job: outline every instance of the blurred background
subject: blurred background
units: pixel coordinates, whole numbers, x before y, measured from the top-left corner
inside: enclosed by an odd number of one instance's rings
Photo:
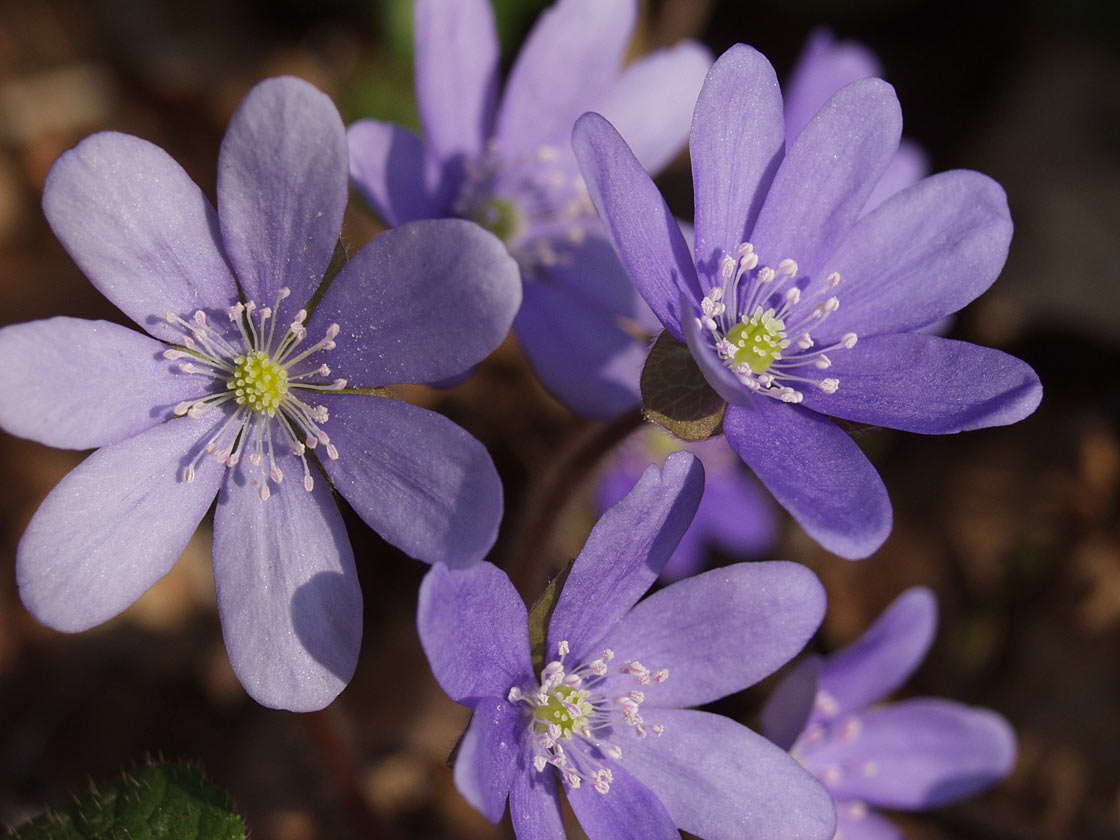
[[[896,509],[893,535],[875,556],[854,564],[824,553],[786,518],[767,556],[806,563],[819,573],[831,598],[826,622],[811,646],[825,652],[853,640],[903,589],[922,582],[941,598],[941,629],[930,656],[902,693],[941,696],[994,708],[1010,719],[1020,738],[1019,764],[1007,782],[980,798],[933,813],[897,817],[910,838],[1114,838],[1120,835],[1120,333],[1120,9],[1115,0],[953,2],[921,0],[652,0],[645,2],[634,54],[687,37],[702,39],[717,55],[737,40],[755,45],[786,76],[811,29],[820,24],[877,52],[902,101],[906,134],[928,150],[934,171],[966,166],[991,175],[1006,187],[1016,228],[1008,265],[993,289],[959,316],[950,335],[1007,350],[1034,365],[1047,388],[1040,410],[1019,425],[943,438],[874,431],[858,438],[882,472]],[[208,524],[204,524],[173,571],[124,615],[94,630],[69,637],[41,626],[20,606],[13,575],[17,539],[44,496],[83,456],[0,435],[0,825],[14,826],[75,791],[151,757],[193,760],[232,796],[256,840],[327,838],[494,838],[511,836],[508,825],[491,826],[457,795],[444,761],[467,717],[432,680],[414,629],[416,590],[426,568],[384,544],[352,515],[348,518],[366,604],[365,644],[353,683],[327,711],[304,716],[261,708],[245,696],[227,663],[214,602]],[[0,324],[64,314],[125,321],[87,282],[51,234],[38,208],[44,179],[55,156],[91,132],[112,128],[164,146],[213,200],[218,146],[232,112],[253,83],[277,74],[302,75],[332,96],[347,122],[368,116],[415,125],[408,0],[0,0]],[[487,445],[504,480],[507,514],[492,560],[506,558],[542,481],[600,428],[570,414],[542,392],[511,338],[466,384],[445,392],[411,388],[406,397],[449,415]],[[596,516],[590,475],[569,499],[540,551],[544,569],[575,555]],[[543,2],[495,0],[507,67]],[[659,181],[678,215],[691,215],[690,171],[684,155]],[[377,233],[377,223],[355,197],[343,235],[352,251]],[[750,724],[772,681],[716,707]],[[713,563],[738,559],[716,551]]]

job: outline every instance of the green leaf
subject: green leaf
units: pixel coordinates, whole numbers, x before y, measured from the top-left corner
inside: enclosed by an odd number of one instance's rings
[[[640,385],[646,417],[683,440],[692,441],[704,440],[720,433],[726,402],[708,385],[686,345],[676,340],[666,330],[657,338],[642,371]]]
[[[184,763],[150,765],[125,774],[99,786],[92,786],[89,792],[75,798],[71,804],[45,813],[11,834],[12,840],[245,840],[246,831],[242,820],[233,810],[230,798],[222,789],[206,783],[199,768]]]
[[[573,559],[554,577],[545,590],[538,598],[529,612],[528,621],[531,649],[532,665],[535,673],[539,674],[547,660],[547,632],[552,614],[561,591],[573,564]]]

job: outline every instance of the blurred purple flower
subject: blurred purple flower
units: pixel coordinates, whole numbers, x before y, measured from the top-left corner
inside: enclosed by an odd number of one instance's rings
[[[926,588],[914,587],[897,598],[858,641],[826,658],[810,657],[798,664],[773,693],[762,713],[763,733],[790,752],[827,787],[837,805],[837,837],[847,840],[901,840],[903,835],[888,821],[868,809],[868,805],[901,810],[930,809],[977,793],[1003,779],[1014,766],[1016,747],[1014,734],[1006,720],[992,711],[937,698],[916,698],[885,705],[874,705],[899,687],[923,661],[936,631],[936,597]]]
[[[115,324],[59,317],[0,330],[1,425],[6,431],[56,447],[99,450],[64,478],[38,509],[18,547],[17,574],[22,601],[38,620],[61,631],[81,631],[117,615],[170,570],[215,497],[214,576],[224,636],[233,668],[248,692],[264,705],[300,710],[322,708],[334,698],[353,674],[361,636],[361,597],[346,529],[320,468],[364,520],[388,541],[421,560],[466,563],[479,560],[493,543],[502,508],[500,482],[485,447],[442,416],[368,390],[370,386],[439,380],[475,364],[503,340],[521,296],[515,266],[496,237],[462,221],[421,222],[378,236],[342,269],[316,306],[310,303],[333,256],[347,198],[347,151],[343,124],[330,99],[301,79],[263,81],[250,92],[229,125],[219,155],[218,213],[186,173],[162,149],[133,136],[109,132],[91,136],[57,159],[44,188],[43,209],[55,233],[90,281],[152,338]]]
[[[815,780],[782,751],[748,729],[722,716],[683,708],[710,702],[759,681],[800,650],[819,624],[825,605],[824,591],[811,571],[797,564],[776,562],[733,565],[680,581],[637,603],[657,576],[695,512],[702,486],[702,468],[690,454],[674,453],[661,470],[651,465],[631,493],[601,518],[571,568],[551,616],[546,649],[555,655],[538,678],[533,674],[526,608],[505,574],[486,562],[461,570],[435,565],[421,585],[418,620],[421,641],[437,680],[453,699],[474,709],[454,766],[458,790],[492,822],[501,818],[508,795],[514,831],[521,840],[564,840],[558,779],[582,827],[592,839],[679,840],[678,827],[707,840],[785,837],[832,838],[833,805]]]
[[[499,101],[499,50],[492,10],[487,0],[418,0],[415,4],[416,92],[425,138],[396,125],[365,119],[349,127],[351,175],[357,189],[389,226],[424,218],[462,217],[478,222],[502,238],[520,266],[525,296],[513,329],[543,385],[570,409],[591,418],[610,419],[639,403],[637,374],[648,350],[647,341],[634,339],[659,327],[622,269],[590,202],[570,148],[571,126],[589,108],[606,114],[629,141],[642,166],[656,173],[684,148],[689,117],[712,56],[692,41],[653,52],[618,70],[636,24],[637,0],[560,0],[542,14],[518,56]]]
[[[772,549],[777,537],[778,519],[772,503],[755,479],[747,473],[739,458],[724,440],[718,438],[692,443],[677,440],[660,427],[649,423],[623,443],[605,466],[596,491],[596,501],[600,512],[610,508],[626,495],[650,463],[660,463],[668,453],[680,450],[689,452],[702,461],[705,479],[704,490],[695,517],[660,575],[663,580],[674,581],[695,574],[707,566],[708,554],[713,545],[731,556],[743,557],[760,555]]]
[[[1012,228],[1003,191],[993,180],[972,171],[952,171],[921,180],[862,217],[863,208],[897,150],[902,121],[892,88],[877,78],[854,82],[834,94],[787,150],[782,99],[773,70],[761,53],[738,44],[714,63],[697,103],[690,138],[695,192],[695,249],[691,251],[656,187],[611,124],[597,113],[579,119],[572,138],[585,180],[622,260],[643,296],[673,338],[687,343],[707,382],[729,403],[722,424],[727,440],[786,509],[826,548],[846,558],[864,557],[880,546],[891,528],[891,508],[882,480],[852,439],[825,415],[904,430],[941,434],[1014,422],[1035,410],[1042,386],[1027,364],[998,351],[915,332],[966,304],[993,283],[1005,261]]]

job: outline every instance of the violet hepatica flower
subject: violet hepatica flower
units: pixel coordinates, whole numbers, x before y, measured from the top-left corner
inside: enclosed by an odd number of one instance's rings
[[[680,450],[688,451],[702,461],[705,477],[704,492],[693,520],[661,573],[662,580],[673,581],[695,574],[707,566],[710,550],[715,547],[733,557],[757,556],[769,551],[776,542],[779,524],[774,506],[754,477],[749,475],[734,451],[720,437],[689,443],[677,440],[659,426],[647,424],[621,445],[605,466],[596,490],[596,502],[601,512],[610,508],[626,495],[650,463],[662,461],[668,453]]]
[[[582,116],[572,139],[589,190],[629,274],[672,338],[686,343],[707,382],[728,404],[722,423],[727,440],[787,510],[826,548],[849,559],[868,555],[882,543],[891,528],[891,507],[880,477],[852,439],[827,416],[911,431],[941,434],[1015,422],[1033,411],[1042,396],[1038,377],[1025,363],[998,351],[916,332],[969,302],[993,282],[1005,261],[1012,228],[1003,191],[993,180],[972,171],[953,171],[922,179],[861,217],[863,209],[898,147],[902,119],[893,89],[878,78],[857,81],[834,93],[787,149],[782,99],[772,67],[760,53],[743,44],[730,48],[711,68],[695,108],[690,137],[695,196],[695,246],[691,251],[656,187],[611,124],[598,113]]]
[[[534,675],[526,608],[505,573],[485,562],[469,568],[433,567],[421,586],[418,616],[419,635],[435,676],[447,694],[475,712],[459,747],[454,773],[458,790],[492,822],[501,819],[507,798],[514,829],[520,840],[563,840],[559,791],[562,786],[583,829],[592,840],[679,840],[678,827],[707,840],[786,837],[831,838],[834,818],[830,801],[816,781],[785,753],[742,725],[716,714],[684,708],[710,702],[757,682],[799,651],[820,623],[826,598],[818,579],[802,565],[778,562],[733,565],[680,581],[637,603],[658,575],[694,513],[702,490],[702,467],[688,452],[669,455],[662,470],[651,465],[629,495],[602,516],[573,565],[556,601],[547,630],[546,665]]]
[[[905,811],[933,808],[973,795],[1005,778],[1015,763],[1015,736],[1004,718],[992,711],[938,698],[916,698],[875,706],[909,677],[926,655],[936,630],[936,599],[929,590],[917,586],[900,595],[857,642],[825,658],[811,656],[797,665],[770,697],[762,715],[764,733],[791,753],[825,785],[837,804],[837,840],[901,840],[903,835],[887,820],[868,809],[868,805]]]
[[[479,560],[493,543],[501,513],[501,485],[485,447],[446,418],[370,389],[388,384],[439,380],[478,363],[506,334],[521,295],[515,266],[497,239],[469,222],[420,222],[380,235],[352,257],[315,304],[313,297],[333,256],[347,199],[347,151],[343,124],[330,99],[303,80],[283,78],[263,82],[248,93],[220,145],[217,213],[194,182],[162,149],[119,132],[95,134],[58,158],[46,181],[42,205],[55,234],[93,284],[152,337],[112,323],[59,317],[0,330],[1,424],[5,430],[55,447],[98,450],[62,480],[38,509],[18,547],[17,574],[22,601],[37,619],[61,631],[81,631],[117,615],[169,571],[214,499],[214,576],[224,637],[233,667],[249,694],[265,705],[305,711],[329,704],[353,674],[361,637],[361,601],[353,555],[330,485],[385,539],[421,560],[466,563]]]
[[[584,416],[608,420],[639,403],[637,373],[647,351],[647,342],[633,338],[658,326],[621,268],[589,200],[570,147],[571,125],[587,109],[605,113],[625,136],[644,167],[656,173],[685,146],[688,118],[712,57],[692,41],[653,52],[619,70],[637,20],[637,0],[560,0],[542,14],[514,63],[503,93],[499,96],[499,45],[489,0],[416,0],[414,11],[416,94],[425,138],[401,127],[373,120],[361,120],[349,128],[351,175],[358,190],[389,226],[424,218],[460,217],[475,220],[501,237],[520,266],[525,296],[513,329],[542,383],[565,405]]]

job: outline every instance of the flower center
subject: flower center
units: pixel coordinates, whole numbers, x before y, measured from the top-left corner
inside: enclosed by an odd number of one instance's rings
[[[227,386],[236,396],[237,404],[272,417],[289,391],[287,370],[273,360],[263,351],[257,351],[250,354],[236,357],[233,375],[227,382]]]
[[[452,206],[455,215],[474,221],[498,236],[518,263],[524,278],[532,278],[542,268],[562,263],[569,258],[566,252],[571,246],[580,244],[585,236],[585,223],[596,215],[584,182],[571,162],[554,146],[542,146],[533,154],[520,154],[509,157],[500,156],[494,143],[481,158],[468,161],[463,184]]]
[[[608,794],[613,778],[612,771],[605,764],[605,758],[619,760],[622,756],[621,746],[605,738],[626,726],[630,726],[641,739],[651,731],[658,737],[664,732],[664,726],[646,724],[639,710],[646,696],[639,687],[662,683],[669,677],[667,668],[654,672],[637,661],[627,661],[613,669],[616,675],[623,675],[635,683],[636,687],[620,692],[619,680],[612,680],[610,693],[606,689],[614,652],[608,648],[594,661],[565,671],[564,660],[570,650],[569,642],[561,641],[558,646],[558,659],[548,663],[542,671],[540,685],[527,691],[516,685],[509,690],[508,699],[511,703],[523,702],[531,708],[530,724],[535,769],[540,772],[553,765],[571,788],[579,788],[586,780],[601,794]]]
[[[701,313],[696,322],[706,331],[709,345],[722,361],[749,390],[790,403],[800,403],[803,399],[800,383],[812,384],[828,394],[837,392],[839,380],[833,377],[819,378],[803,375],[810,367],[824,371],[833,364],[827,353],[853,347],[859,338],[855,332],[848,332],[835,344],[817,350],[811,334],[827,316],[839,308],[839,299],[830,293],[842,280],[837,272],[830,274],[816,299],[803,301],[801,287],[795,283],[799,265],[792,259],[781,259],[776,269],[760,265],[752,243],[743,243],[737,248],[738,258],[725,254],[720,266],[722,285],[712,287],[701,301]],[[782,353],[791,347],[795,348],[788,354]]]
[[[301,309],[283,331],[277,330],[278,308],[291,292],[283,287],[272,307],[258,308],[254,301],[231,306],[226,313],[235,331],[221,331],[210,325],[205,311],[196,311],[189,322],[169,312],[166,321],[182,330],[181,349],[168,349],[163,356],[178,363],[179,372],[201,376],[221,385],[203,397],[178,403],[174,413],[196,419],[227,403],[234,408],[182,475],[186,482],[193,481],[198,461],[207,453],[232,469],[245,454],[254,471],[252,481],[263,501],[271,495],[269,483],[280,484],[284,476],[276,460],[276,437],[303,463],[303,487],[310,493],[314,485],[305,451],[323,444],[330,459],[338,459],[338,451],[323,428],[330,418],[324,405],[313,406],[299,397],[299,393],[337,391],[346,387],[346,379],[327,380],[332,370],[325,364],[314,365],[311,358],[321,351],[333,350],[340,328],[332,323],[320,341],[300,351],[306,336],[307,311]]]

